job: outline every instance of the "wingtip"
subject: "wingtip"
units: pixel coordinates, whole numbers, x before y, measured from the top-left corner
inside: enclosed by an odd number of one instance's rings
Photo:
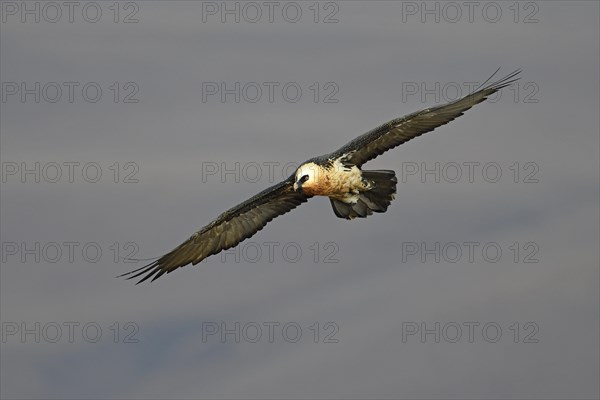
[[[490,83],[481,90],[487,90],[491,89],[496,91],[508,86],[522,78],[518,76],[522,71],[521,67],[494,82]]]
[[[497,91],[508,86],[522,78],[518,75],[522,72],[522,68],[518,68],[505,76],[497,80],[493,81],[489,83],[496,74],[500,71],[501,67],[498,67],[493,74],[482,83],[474,90],[472,94],[475,94],[484,91],[488,90]]]
[[[125,273],[120,275],[116,276],[116,278],[120,278],[125,277],[125,280],[130,280],[138,277],[142,275],[147,273],[147,275],[137,282],[136,285],[146,280],[157,273],[157,268],[159,260],[156,260],[152,262],[141,267]],[[160,270],[158,276],[162,275]]]

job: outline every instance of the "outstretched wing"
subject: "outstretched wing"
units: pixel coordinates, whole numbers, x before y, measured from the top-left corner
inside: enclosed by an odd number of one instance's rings
[[[356,138],[334,153],[336,155],[345,155],[343,162],[359,166],[372,159],[397,146],[447,123],[462,115],[466,110],[483,101],[489,96],[509,85],[520,78],[515,78],[521,71],[517,70],[502,78],[486,85],[498,71],[498,70],[481,85],[475,92],[455,101],[439,106],[422,110],[388,122]]]
[[[288,212],[310,198],[293,190],[293,175],[289,178],[263,191],[244,202],[223,213],[213,221],[194,234],[190,238],[170,252],[166,254],[149,264],[120,276],[132,275],[126,279],[131,279],[146,274],[138,283],[142,282],[153,276],[153,281],[164,274],[191,263],[195,265],[207,257],[218,253],[234,246],[253,235],[260,230],[270,221],[276,217]]]

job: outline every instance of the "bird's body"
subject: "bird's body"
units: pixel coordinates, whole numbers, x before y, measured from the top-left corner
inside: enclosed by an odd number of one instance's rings
[[[326,162],[317,164],[315,161],[308,161],[300,166],[295,175],[299,179],[303,176],[309,176],[308,180],[302,184],[302,192],[309,196],[324,196],[343,201],[355,202],[355,197],[359,191],[363,191],[368,190],[368,184],[363,179],[361,170],[356,165],[344,166],[339,159],[328,160]],[[295,189],[298,190],[298,184],[296,183]]]
[[[518,70],[495,82],[484,86],[491,77],[475,92],[450,103],[416,112],[390,121],[356,138],[332,153],[313,158],[301,164],[289,178],[261,192],[242,203],[224,212],[175,249],[149,264],[121,276],[129,275],[128,280],[145,274],[138,284],[151,277],[155,280],[164,274],[191,263],[195,265],[207,257],[234,246],[258,232],[272,219],[291,210],[315,195],[329,197],[336,216],[347,219],[364,218],[375,212],[385,212],[395,196],[397,180],[394,171],[388,170],[367,171],[362,169],[362,165],[382,153],[451,121],[473,106],[485,100],[488,96],[513,83],[520,71]]]

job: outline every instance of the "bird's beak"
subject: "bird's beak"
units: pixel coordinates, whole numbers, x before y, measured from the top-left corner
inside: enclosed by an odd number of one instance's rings
[[[301,181],[297,181],[293,186],[294,190],[295,191],[299,193],[303,192],[302,191],[302,183]]]

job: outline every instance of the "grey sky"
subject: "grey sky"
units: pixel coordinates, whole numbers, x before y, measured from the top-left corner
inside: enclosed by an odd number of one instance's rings
[[[232,13],[221,16],[222,2],[121,1],[116,15],[113,2],[80,2],[73,10],[73,23],[62,1],[35,9],[35,2],[1,2],[0,44],[2,189],[1,194],[1,396],[14,398],[599,398],[599,347],[599,6],[597,2],[478,2],[471,14],[463,2],[277,2],[271,23],[265,3],[239,3],[239,24]],[[317,198],[279,218],[235,250],[140,286],[113,277],[136,267],[113,257],[155,258],[173,248],[220,213],[283,178],[284,167],[330,151],[387,120],[448,100],[488,77],[499,66],[503,75],[522,67],[519,89],[504,90],[500,98],[480,104],[452,123],[389,152],[364,167],[394,169],[399,176],[398,195],[386,213],[351,222],[336,218],[327,199]],[[208,333],[215,327],[235,330],[239,322],[239,336]],[[221,99],[221,84],[234,92]],[[254,340],[257,325],[263,335]]]

